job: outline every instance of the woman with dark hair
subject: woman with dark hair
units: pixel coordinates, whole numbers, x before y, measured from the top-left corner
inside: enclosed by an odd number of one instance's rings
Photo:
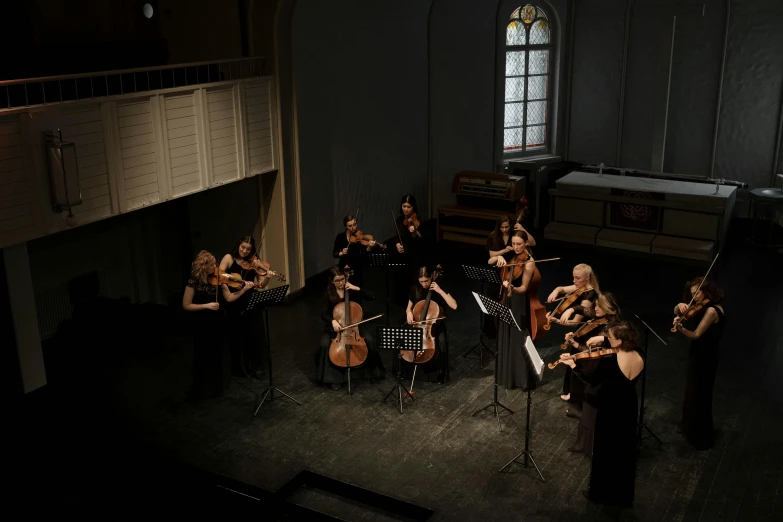
[[[412,194],[405,194],[400,201],[399,214],[395,219],[395,235],[385,242],[396,247],[390,250],[395,257],[396,262],[406,263],[407,269],[395,270],[394,291],[394,302],[401,306],[405,306],[406,298],[406,291],[417,277],[417,271],[420,266],[429,264],[430,253],[427,242],[421,232],[411,225],[406,225],[404,220],[419,212],[416,199]]]
[[[498,384],[510,389],[517,388],[525,389],[529,386],[534,386],[534,381],[529,381],[529,371],[527,362],[522,351],[525,340],[531,331],[530,320],[530,305],[527,292],[531,281],[537,270],[535,263],[531,262],[523,265],[520,276],[510,281],[503,281],[502,285],[503,289],[511,288],[511,296],[507,296],[507,291],[503,290],[503,304],[509,308],[522,330],[512,327],[501,320],[498,324],[497,343]],[[512,234],[511,241],[514,257],[510,261],[516,259],[520,262],[526,259],[533,260],[527,247],[528,235],[523,231],[517,231]],[[503,256],[493,256],[488,260],[488,264],[497,266],[506,264]]]
[[[607,292],[599,295],[594,304],[594,308],[585,311],[590,319],[576,331],[565,334],[565,340],[571,347],[570,353],[573,354],[588,350],[587,344],[588,340],[595,338],[593,347],[609,347],[608,338],[608,325],[618,320],[620,309],[612,293]],[[586,384],[571,372],[570,392],[571,396],[569,408],[566,413],[570,416],[577,416],[569,411],[573,408],[581,411],[576,441],[569,451],[583,453],[588,456],[592,456],[596,414],[598,406],[598,392],[601,386]],[[594,372],[599,362],[597,359],[582,359],[576,361],[578,367],[583,371],[589,373]]]
[[[339,390],[347,375],[346,369],[333,365],[329,357],[329,349],[332,341],[341,327],[340,323],[333,319],[333,311],[336,304],[344,302],[345,292],[350,292],[349,299],[357,303],[361,303],[363,299],[374,300],[371,294],[348,281],[348,274],[339,266],[333,266],[328,273],[328,281],[324,295],[321,316],[324,325],[321,336],[319,348],[315,355],[315,361],[317,373],[316,381],[320,384],[327,384],[334,390]],[[370,380],[383,378],[385,370],[379,355],[374,346],[368,322],[358,327],[368,349],[368,356],[363,366],[369,373]]]
[[[596,502],[630,508],[634,498],[636,462],[637,397],[635,383],[644,368],[644,360],[637,350],[639,335],[627,321],[610,324],[606,338],[611,347],[617,350],[616,354],[600,357],[593,371],[586,371],[576,365],[575,360],[563,354],[563,362],[572,368],[573,373],[587,384],[600,387],[597,396],[598,405],[595,423],[593,452],[589,488],[585,495],[589,499]],[[588,346],[600,344],[600,339],[589,339]]]
[[[377,243],[373,240],[366,248],[358,241],[351,243],[351,238],[358,230],[358,222],[355,216],[351,215],[346,215],[343,219],[344,231],[338,233],[335,238],[333,248],[333,257],[338,260],[338,265],[344,269],[348,265],[353,272],[352,280],[358,286],[363,285],[363,275],[362,270],[364,262],[363,252],[371,250]]]
[[[413,315],[413,309],[418,302],[426,299],[427,293],[432,289],[431,301],[437,303],[440,309],[441,316],[445,317],[447,307],[455,311],[458,306],[456,301],[442,285],[432,279],[434,273],[428,267],[422,266],[417,268],[417,282],[411,286],[408,295],[408,301],[406,309],[406,321],[408,325],[421,320]],[[430,363],[422,363],[422,371],[429,373],[435,368],[438,372],[437,380],[440,385],[450,379],[448,370],[449,358],[445,319],[441,319],[432,323],[431,330],[438,352],[437,358]]]
[[[208,276],[216,273],[217,266],[216,260],[210,252],[202,250],[193,261],[190,278],[187,282],[183,295],[182,307],[188,314],[194,338],[194,346],[192,366],[193,377],[192,390],[192,397],[196,400],[208,399],[221,397],[230,386],[230,376],[223,314],[219,313],[220,305],[217,299],[217,287],[208,283]],[[222,287],[222,296],[227,303],[232,303],[254,287],[251,283],[248,283],[234,294]]]
[[[702,284],[703,278],[699,277],[688,282],[685,287],[683,300],[690,301],[692,296],[694,305],[703,304],[702,308],[691,320],[697,321],[695,330],[685,328],[679,316],[687,312],[689,306],[685,303],[679,303],[674,309],[676,316],[674,323],[679,332],[691,340],[688,361],[688,366],[681,424],[681,430],[690,444],[697,450],[710,449],[714,443],[714,431],[712,409],[714,380],[716,375],[720,349],[719,345],[726,322],[722,305],[723,293],[714,283],[708,280]]]
[[[255,307],[249,311],[247,309],[252,292],[236,289],[223,284],[223,292],[234,294],[243,293],[226,307],[226,315],[229,322],[229,332],[231,343],[231,366],[232,374],[239,377],[248,377],[264,373],[264,361],[267,351],[265,329],[260,307]],[[230,252],[223,257],[220,263],[220,268],[223,272],[240,274],[243,280],[252,283],[259,288],[265,288],[270,280],[270,273],[261,278],[252,268],[243,269],[242,265],[247,266],[256,254],[256,243],[253,236],[248,235],[239,239]]]

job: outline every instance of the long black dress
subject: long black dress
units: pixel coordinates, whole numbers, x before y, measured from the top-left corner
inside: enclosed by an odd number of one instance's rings
[[[691,340],[690,346],[687,378],[684,399],[681,425],[683,433],[690,444],[697,450],[705,450],[711,448],[714,443],[714,431],[712,410],[713,388],[718,364],[719,346],[725,324],[725,317],[722,311],[716,307],[712,307],[718,315],[718,322],[711,325],[699,339]],[[695,317],[697,325],[703,317],[703,313]]]
[[[336,235],[333,247],[333,257],[339,260],[337,263],[343,269],[347,264],[353,272],[351,276],[351,283],[361,288],[363,284],[363,271],[365,258],[364,257],[367,248],[358,242],[350,243],[346,235],[345,230]],[[347,247],[349,252],[341,257],[340,252]]]
[[[200,311],[188,312],[186,316],[189,321],[189,329],[193,336],[192,385],[191,395],[194,400],[201,400],[219,398],[229,389],[231,380],[228,350],[228,337],[226,333],[224,311],[201,310]],[[201,283],[191,278],[186,285],[194,289],[193,304],[205,304],[215,301],[215,286]]]
[[[255,372],[264,372],[264,361],[267,355],[267,347],[265,327],[263,320],[262,308],[257,306],[248,311],[247,308],[254,290],[247,292],[231,303],[226,303],[226,316],[229,323],[229,330],[231,338],[231,374],[240,377],[252,376]],[[255,270],[244,270],[232,258],[232,264],[226,272],[240,274],[243,280],[253,282],[256,275]],[[233,293],[240,291],[240,288],[229,287],[229,291]]]
[[[336,304],[343,301],[332,301],[325,291],[322,303],[321,317],[323,326],[319,347],[314,356],[317,374],[317,383],[322,384],[340,384],[347,381],[347,369],[333,365],[329,357],[329,347],[336,334],[332,326],[333,311]],[[374,348],[374,340],[371,331],[370,323],[364,323],[358,327],[361,335],[365,340],[368,350],[368,356],[362,367],[368,372],[370,379],[383,378],[385,371],[383,364],[378,352]],[[349,290],[351,302],[361,303],[363,299],[370,300],[375,298],[363,289],[359,291]],[[353,374],[355,369],[351,368]]]
[[[593,372],[589,373],[578,367],[573,370],[576,375],[588,384],[601,386],[596,398],[598,406],[595,424],[595,434],[589,488],[589,499],[600,503],[626,507],[630,507],[634,499],[636,462],[637,395],[635,385],[638,376],[631,381],[624,375],[618,364],[616,355],[601,357]]]
[[[432,335],[435,339],[438,352],[437,356],[428,362],[418,364],[417,376],[429,376],[436,372],[437,381],[441,384],[450,380],[449,369],[449,350],[446,323],[446,318],[433,323],[431,330]],[[409,288],[407,299],[415,306],[420,301],[426,299],[427,291],[417,282]],[[450,309],[441,295],[433,291],[431,297],[431,302],[437,303],[440,309],[441,316],[445,316]],[[411,377],[413,365],[403,360],[403,372],[406,377]],[[449,293],[447,288],[438,280],[438,284],[445,293]],[[414,316],[414,321],[419,321],[418,317]]]
[[[386,240],[387,250],[390,254],[391,261],[395,263],[405,263],[406,266],[394,270],[394,294],[392,300],[398,306],[407,307],[408,288],[416,281],[419,268],[431,262],[431,258],[429,250],[429,242],[423,233],[416,235],[412,234],[407,226],[403,224],[405,217],[400,214],[395,220],[396,229],[399,233]],[[401,239],[405,252],[401,254],[397,251],[396,245]]]
[[[562,394],[565,395],[571,394],[569,401],[572,407],[576,408],[577,410],[581,409],[583,400],[584,388],[579,380],[572,379],[571,371],[571,367],[566,367],[566,371],[564,376],[563,389]],[[594,303],[598,296],[597,292],[592,289],[580,296],[574,304],[567,309],[574,309],[574,315],[584,315],[590,313],[582,307],[581,303],[586,300],[592,303]],[[577,386],[574,390],[571,387],[576,381]],[[571,353],[575,353],[572,348]]]
[[[591,384],[585,383],[572,372],[571,394],[578,389],[583,397],[582,406],[576,440],[574,444],[568,451],[583,453],[588,456],[592,456],[596,415],[598,410],[598,393],[600,389],[600,384]],[[594,336],[608,335],[606,324],[602,324],[582,336],[573,338],[580,346],[570,351],[574,353],[587,349],[585,342]],[[575,360],[577,365],[584,373],[594,373],[600,360],[587,360]],[[608,341],[605,340],[598,348],[608,347]]]
[[[510,309],[522,331],[500,320],[497,327],[498,384],[510,389],[517,388],[525,388],[529,385],[535,387],[535,379],[529,380],[529,370],[524,353],[524,343],[530,331],[529,299],[527,293],[520,294],[515,292],[509,298],[504,291],[503,304]],[[521,285],[524,274],[510,283],[516,287]]]

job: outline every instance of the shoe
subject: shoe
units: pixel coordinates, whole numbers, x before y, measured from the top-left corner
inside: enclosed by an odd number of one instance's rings
[[[570,393],[568,394],[561,394],[560,396],[561,400],[565,401],[569,401],[570,399]]]

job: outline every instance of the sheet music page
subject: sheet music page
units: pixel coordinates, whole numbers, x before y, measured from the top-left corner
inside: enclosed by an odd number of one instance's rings
[[[484,314],[488,314],[489,313],[485,307],[478,294],[474,291],[472,293],[474,297],[480,308]]]
[[[530,361],[533,365],[534,370],[538,380],[541,380],[543,375],[544,362],[540,357],[536,348],[530,336],[527,336],[525,343],[525,350],[527,351]]]

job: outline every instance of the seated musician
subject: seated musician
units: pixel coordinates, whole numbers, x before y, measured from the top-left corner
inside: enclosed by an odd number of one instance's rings
[[[414,324],[423,318],[414,316],[414,309],[417,303],[423,302],[431,290],[431,301],[437,304],[440,309],[440,315],[445,316],[446,307],[456,311],[458,305],[456,301],[445,288],[432,279],[433,273],[427,266],[421,266],[418,270],[418,281],[410,287],[406,312],[406,320],[408,324]],[[448,347],[447,343],[445,318],[431,323],[432,327],[431,331],[435,341],[437,354],[433,362],[435,368],[426,368],[430,363],[425,363],[422,370],[426,372],[436,369],[438,370],[438,383],[442,384],[449,379],[448,364]]]
[[[334,309],[336,305],[344,303],[345,291],[350,291],[349,297],[352,302],[361,303],[364,299],[373,300],[374,298],[370,293],[347,281],[346,273],[341,266],[333,266],[328,272],[328,282],[324,295],[321,316],[324,325],[319,348],[315,355],[318,384],[328,384],[333,390],[339,390],[342,384],[346,379],[346,369],[335,365],[330,361],[329,352],[332,341],[336,336],[342,325],[334,319]],[[358,326],[360,334],[364,339],[368,349],[368,355],[363,367],[369,372],[370,380],[383,378],[385,370],[378,352],[374,349],[373,338],[371,332],[371,323],[366,323]]]

